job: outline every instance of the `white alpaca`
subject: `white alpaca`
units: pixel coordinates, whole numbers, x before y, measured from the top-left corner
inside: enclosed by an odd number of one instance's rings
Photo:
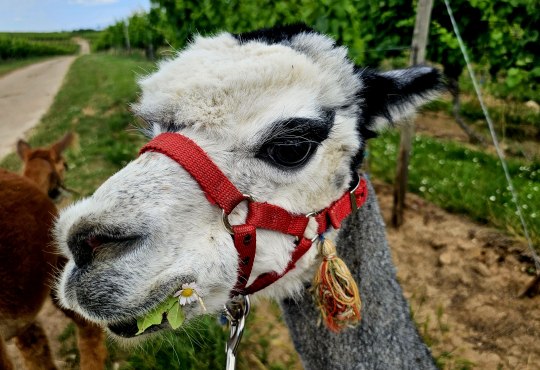
[[[355,67],[347,57],[347,50],[326,37],[299,25],[239,35],[223,33],[213,37],[198,37],[173,59],[161,63],[158,71],[141,80],[142,94],[133,111],[149,123],[149,137],[165,132],[177,132],[195,141],[242,193],[249,194],[258,201],[276,205],[294,214],[304,214],[323,209],[346,193],[361,162],[365,142],[383,124],[397,120],[430,98],[441,88],[440,75],[436,70],[426,67],[380,73]],[[231,236],[223,226],[221,209],[209,202],[198,183],[182,166],[163,154],[148,151],[106,181],[94,194],[63,211],[56,225],[56,238],[62,252],[70,258],[58,286],[63,304],[90,319],[109,327],[113,333],[126,337],[134,336],[135,319],[144,315],[185,283],[195,282],[210,314],[221,310],[236,282],[239,265],[238,256]],[[256,254],[249,282],[265,272],[285,270],[295,246],[295,237],[269,230],[258,229]],[[303,294],[305,283],[312,280],[317,258],[317,248],[312,247],[285,276],[256,294],[283,298]],[[243,224],[247,213],[246,202],[241,202],[228,217],[232,225]],[[194,303],[185,307],[188,319],[203,313]],[[316,237],[317,223],[311,218],[304,237]],[[356,357],[357,368],[370,365]],[[337,238],[336,230],[328,230],[326,237]]]

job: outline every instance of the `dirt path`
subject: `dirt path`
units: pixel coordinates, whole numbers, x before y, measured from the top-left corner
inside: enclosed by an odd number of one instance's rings
[[[24,137],[27,132],[39,122],[42,116],[46,113],[53,101],[54,97],[58,91],[71,64],[76,59],[75,55],[55,58],[19,69],[0,78],[0,159],[4,156],[15,149],[15,144],[18,139]],[[88,41],[81,39],[75,40],[80,46],[81,54],[86,54],[90,51]]]

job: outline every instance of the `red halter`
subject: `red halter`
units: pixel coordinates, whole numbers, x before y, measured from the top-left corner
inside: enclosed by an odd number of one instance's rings
[[[294,268],[296,263],[312,246],[312,241],[304,236],[310,217],[314,217],[318,224],[317,235],[321,235],[328,230],[330,226],[336,229],[340,227],[342,221],[350,214],[363,205],[367,197],[367,188],[365,179],[361,178],[355,189],[347,192],[328,207],[316,213],[308,215],[295,215],[280,207],[271,204],[254,201],[250,196],[242,194],[229,180],[200,147],[190,139],[177,133],[163,133],[154,138],[140,150],[140,154],[150,151],[159,152],[169,157],[181,165],[199,184],[209,201],[222,209],[224,224],[232,236],[234,243],[239,255],[239,275],[232,295],[239,294],[246,295],[254,293],[270,285]],[[272,230],[294,236],[298,241],[287,266],[283,272],[279,273],[274,271],[261,274],[256,278],[252,284],[246,287],[252,269],[256,251],[256,228]],[[230,226],[227,217],[241,201],[248,201],[248,213],[245,224]]]

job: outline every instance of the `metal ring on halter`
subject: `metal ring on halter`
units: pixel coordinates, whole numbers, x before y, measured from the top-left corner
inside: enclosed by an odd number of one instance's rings
[[[226,213],[224,209],[222,209],[222,223],[225,228],[229,234],[234,235],[234,231],[228,219],[229,214]],[[242,194],[245,198],[235,206],[235,207],[239,205],[243,200],[247,200],[249,202],[255,202],[255,198],[251,195],[247,194]]]
[[[361,180],[360,181],[361,177],[359,176],[358,180],[355,186],[352,190],[349,191],[350,200],[351,204],[351,214],[354,214],[358,211],[358,207],[356,199],[355,192],[358,188],[360,184]]]
[[[321,211],[321,210],[317,211],[314,211],[310,212],[305,215],[306,218],[317,216]]]

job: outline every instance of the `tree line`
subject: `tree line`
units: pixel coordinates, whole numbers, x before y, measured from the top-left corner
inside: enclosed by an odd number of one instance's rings
[[[288,1],[272,0],[151,0],[151,10],[146,13],[137,13],[107,28],[96,42],[95,48],[99,50],[110,48],[139,48],[153,51],[160,47],[182,48],[194,34],[211,34],[223,30],[237,33],[274,25],[301,22],[308,24],[316,30],[330,35],[349,48],[351,58],[360,65],[376,66],[387,63],[397,66],[405,65],[408,58],[414,22],[416,1],[394,0],[324,0],[316,2],[309,0]],[[452,0],[451,5],[459,23],[460,30],[474,62],[490,92],[495,96],[523,101],[530,100],[540,101],[538,86],[540,81],[539,14],[536,8],[536,0]],[[465,65],[443,1],[435,0],[431,21],[427,59],[442,66],[455,95],[459,93],[459,78]]]

